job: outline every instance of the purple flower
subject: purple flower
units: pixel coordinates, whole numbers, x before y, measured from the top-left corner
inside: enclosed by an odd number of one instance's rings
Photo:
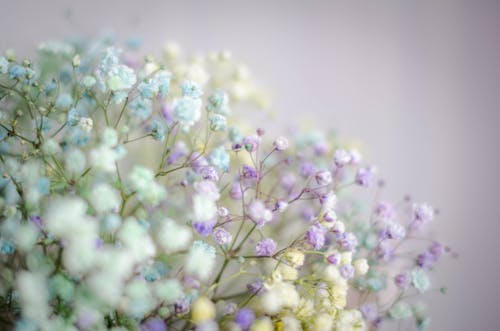
[[[321,142],[318,142],[313,146],[315,155],[318,156],[322,156],[326,154],[328,150],[328,145],[323,141],[319,141]]]
[[[42,218],[39,216],[30,216],[30,221],[32,221],[39,229],[43,229],[44,226]]]
[[[158,318],[150,318],[140,326],[140,330],[143,331],[167,331],[167,327],[165,323],[162,319]]]
[[[365,320],[369,321],[373,321],[377,319],[378,315],[378,309],[376,304],[372,303],[364,303],[360,308],[360,310]]]
[[[314,164],[307,162],[303,162],[300,168],[300,175],[303,177],[307,178],[311,176],[316,173],[316,168]]]
[[[187,275],[184,275],[182,279],[182,281],[184,285],[186,288],[197,289],[201,286],[200,285],[199,281],[195,278],[191,276]]]
[[[383,241],[378,245],[377,250],[377,257],[382,260],[387,261],[391,259],[392,257],[394,248],[393,247],[388,241]]]
[[[316,223],[309,228],[306,234],[306,240],[317,250],[321,249],[324,245],[325,244],[326,236],[327,229],[319,224]]]
[[[397,275],[396,275],[394,279],[394,281],[397,287],[401,289],[405,289],[409,286],[410,282],[410,278],[408,274],[409,273],[401,273]]]
[[[252,309],[246,308],[242,308],[235,314],[234,318],[234,322],[240,326],[243,331],[245,331],[249,329],[255,319],[255,314]]]
[[[340,262],[341,257],[339,253],[334,253],[330,255],[327,258],[328,263],[332,264],[333,265],[338,265]]]
[[[243,196],[242,188],[239,182],[234,182],[232,185],[229,195],[230,195],[231,199],[236,200],[241,200]]]
[[[190,304],[189,300],[186,298],[185,298],[178,301],[174,304],[174,310],[177,315],[185,314],[189,312]]]
[[[187,155],[188,151],[188,150],[184,142],[176,142],[172,148],[171,152],[170,153],[166,159],[167,164],[170,165],[176,162],[181,158],[185,157]]]
[[[282,200],[278,200],[275,204],[274,210],[278,211],[279,212],[283,212],[288,207],[288,203],[286,201]]]
[[[94,247],[98,249],[102,248],[104,244],[104,240],[98,237],[94,241]]]
[[[348,251],[354,251],[358,244],[358,241],[356,237],[353,233],[345,232],[341,234],[340,234],[338,239],[337,240],[341,248]]]
[[[384,221],[384,222],[392,220],[395,216],[395,212],[393,207],[390,203],[384,202],[379,202],[375,208],[374,213],[377,219],[377,220]]]
[[[236,303],[232,302],[229,302],[225,304],[224,309],[224,315],[231,315],[235,313],[237,311],[238,307]]]
[[[414,204],[413,207],[413,213],[412,224],[411,224],[413,229],[418,229],[432,220],[434,216],[434,210],[430,205],[426,204]]]
[[[189,159],[190,165],[196,173],[200,173],[199,172],[202,168],[207,166],[209,165],[208,162],[205,157],[201,154],[197,152],[194,152]]]
[[[247,209],[247,213],[250,218],[255,222],[256,222],[258,227],[261,227],[271,220],[273,215],[271,210],[267,209],[265,205],[262,201],[258,200],[253,200],[250,204]]]
[[[214,230],[213,235],[214,239],[217,243],[221,245],[225,245],[229,244],[232,240],[232,236],[230,232],[228,232],[225,228],[221,227],[218,227]]]
[[[348,164],[351,160],[351,154],[348,152],[344,150],[336,150],[334,154],[334,162],[336,166],[340,168]]]
[[[263,286],[263,281],[259,279],[251,283],[247,284],[247,289],[253,294],[259,294],[262,292]]]
[[[244,148],[249,152],[254,152],[258,147],[260,142],[260,138],[258,136],[254,135],[250,136],[248,136],[244,138],[242,143],[243,143]]]
[[[339,271],[342,277],[346,279],[349,279],[353,277],[354,275],[355,270],[353,266],[349,264],[344,264],[339,267]]]
[[[277,244],[276,243],[273,239],[269,238],[265,238],[258,242],[255,249],[256,249],[256,254],[259,256],[272,256],[275,252],[277,248]]]
[[[428,252],[425,252],[418,255],[416,261],[417,265],[425,269],[428,269],[432,267],[435,261],[435,257],[432,253]]]
[[[355,181],[358,185],[366,187],[368,187],[372,185],[374,174],[374,170],[371,166],[366,168],[359,168],[356,174]]]
[[[212,233],[212,230],[216,223],[216,221],[214,220],[210,220],[206,221],[202,221],[194,222],[193,225],[194,229],[202,236],[205,237]]]
[[[315,175],[315,178],[318,185],[322,186],[330,184],[332,181],[332,177],[331,173],[327,170],[320,170],[322,171],[318,171]]]
[[[327,222],[332,223],[336,221],[337,220],[337,216],[335,212],[332,210],[327,210],[323,215],[323,220],[325,220]]]
[[[218,174],[215,168],[211,166],[206,166],[208,167],[202,167],[200,170],[200,174],[204,180],[217,181],[219,180],[219,178]]]
[[[242,169],[242,177],[246,179],[257,179],[258,177],[258,173],[256,169],[250,166],[246,165],[244,165]]]
[[[429,247],[429,252],[434,256],[435,260],[438,260],[440,258],[444,251],[444,247],[438,242],[433,242],[430,248]]]
[[[405,229],[401,224],[395,222],[391,222],[387,225],[386,232],[387,238],[391,239],[400,240],[404,238],[406,234],[406,230]]]

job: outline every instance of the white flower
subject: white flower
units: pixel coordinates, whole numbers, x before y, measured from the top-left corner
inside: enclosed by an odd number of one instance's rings
[[[361,313],[357,310],[339,310],[335,325],[337,331],[358,331],[367,330],[364,320]]]
[[[102,144],[108,147],[113,147],[117,145],[118,141],[118,135],[115,129],[114,129],[110,127],[105,127],[107,128],[104,128],[101,134],[101,140]]]
[[[276,138],[273,144],[274,148],[279,151],[283,151],[287,149],[289,146],[289,142],[287,138],[282,136],[281,136],[277,138]]]
[[[39,273],[24,271],[17,272],[16,278],[17,288],[20,298],[23,316],[27,318],[32,319],[35,323],[40,324],[47,320],[49,315],[48,304],[48,285],[45,276]]]
[[[185,266],[185,271],[189,274],[199,278],[201,280],[207,280],[210,276],[215,265],[215,261],[216,253],[215,248],[207,244],[202,241],[198,240],[193,243],[189,252]]]
[[[185,249],[188,247],[192,237],[192,233],[190,228],[184,225],[179,225],[172,220],[168,219],[162,221],[158,228],[156,232],[156,239],[160,247],[167,253],[171,253]]]
[[[85,221],[86,203],[82,200],[78,198],[59,198],[50,202],[44,217],[47,229],[50,233],[58,237],[68,237],[73,236],[74,232],[81,226],[81,223]]]
[[[184,295],[182,286],[178,279],[162,279],[154,283],[154,293],[156,297],[167,304],[175,303],[177,300],[181,299]]]
[[[103,145],[97,147],[90,152],[90,162],[93,168],[106,172],[110,173],[115,171],[115,163],[118,159],[116,154],[114,150],[107,146]]]
[[[341,149],[337,150],[336,150],[334,154],[334,162],[337,167],[342,167],[347,164],[351,161],[351,154],[345,150]]]
[[[266,313],[270,315],[274,315],[278,313],[285,308],[294,308],[298,306],[300,297],[295,288],[292,284],[286,282],[282,282],[278,281],[269,290],[265,292],[260,296],[258,301],[259,309]]]
[[[309,330],[312,331],[330,331],[333,329],[334,321],[332,317],[329,314],[325,313],[321,313],[317,315],[316,316]]]
[[[149,169],[145,167],[141,166],[135,166],[130,173],[127,179],[127,183],[130,191],[133,192],[135,191],[139,200],[150,204],[153,206],[157,205],[166,198],[167,194],[166,189],[155,181],[154,177],[154,173]]]
[[[363,275],[364,275],[368,272],[369,268],[369,265],[366,259],[356,259],[353,264],[355,271],[358,276]]]
[[[90,193],[89,198],[91,205],[95,208],[98,213],[102,213],[107,211],[116,210],[120,207],[121,198],[117,190],[104,183],[100,183],[93,187]]]
[[[15,235],[14,239],[16,248],[27,253],[35,244],[39,234],[39,230],[31,223],[27,223],[25,224],[21,224],[16,230],[14,235]]]
[[[135,219],[129,218],[124,221],[124,223],[119,231],[117,236],[120,241],[130,250],[130,258],[137,262],[141,262],[153,257],[156,253],[156,249],[154,244],[147,232],[146,228],[138,223]]]
[[[200,195],[198,194],[193,197],[193,205],[194,215],[195,221],[209,221],[215,218],[217,211],[217,207],[214,200],[209,197],[205,195]]]
[[[93,125],[93,121],[91,118],[87,117],[81,117],[79,120],[78,124],[82,129],[84,131],[88,133],[92,131]]]
[[[65,169],[69,176],[72,177],[79,176],[84,172],[86,164],[86,158],[84,153],[80,150],[75,148],[76,149],[70,149],[66,154],[64,159],[65,163]]]

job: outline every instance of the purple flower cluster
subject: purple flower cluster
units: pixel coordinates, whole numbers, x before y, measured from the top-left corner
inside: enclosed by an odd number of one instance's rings
[[[320,250],[325,245],[327,229],[319,224],[316,223],[311,226],[306,233],[306,241],[313,246],[315,250]]]
[[[273,239],[269,238],[265,238],[258,242],[255,248],[255,249],[257,256],[271,256],[276,252],[277,246],[276,242]]]

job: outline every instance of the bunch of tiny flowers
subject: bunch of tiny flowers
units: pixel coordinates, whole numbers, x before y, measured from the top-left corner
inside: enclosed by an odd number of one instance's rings
[[[374,168],[361,162],[361,154],[333,136],[318,132],[294,133],[293,138],[266,134],[262,128],[247,128],[236,109],[266,106],[266,96],[255,84],[246,68],[233,59],[229,51],[184,58],[179,47],[168,43],[160,56],[141,56],[135,38],[120,46],[110,35],[91,41],[48,42],[39,46],[37,61],[19,61],[11,51],[0,57],[0,308],[0,329],[31,330],[127,330],[162,331],[170,330],[287,331],[370,330],[392,321],[412,323],[421,330],[430,323],[423,303],[415,300],[417,294],[432,291],[429,274],[449,248],[425,235],[437,211],[429,205],[406,200],[395,204],[378,200],[382,187]],[[375,205],[365,202],[367,193],[376,195]]]

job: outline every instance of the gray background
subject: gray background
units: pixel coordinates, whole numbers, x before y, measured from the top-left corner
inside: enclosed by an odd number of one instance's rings
[[[417,200],[430,202],[442,211],[434,224],[440,236],[460,253],[460,259],[447,261],[433,279],[436,286],[446,283],[450,289],[447,297],[432,295],[433,319],[431,330],[496,330],[500,328],[498,246],[496,242],[500,228],[499,169],[499,137],[496,131],[500,122],[498,107],[500,99],[500,2],[435,0],[395,1],[164,1],[10,1],[2,0],[0,11],[0,49],[12,47],[27,55],[39,41],[80,33],[94,35],[106,28],[112,29],[122,38],[130,35],[144,37],[146,49],[158,52],[165,40],[176,40],[190,51],[228,49],[249,65],[259,82],[273,92],[273,109],[277,114],[277,127],[283,126],[284,121],[300,123],[307,119],[309,126],[338,128],[343,135],[357,138],[364,143],[366,158],[374,162],[388,181],[387,197],[398,198],[409,191]]]

